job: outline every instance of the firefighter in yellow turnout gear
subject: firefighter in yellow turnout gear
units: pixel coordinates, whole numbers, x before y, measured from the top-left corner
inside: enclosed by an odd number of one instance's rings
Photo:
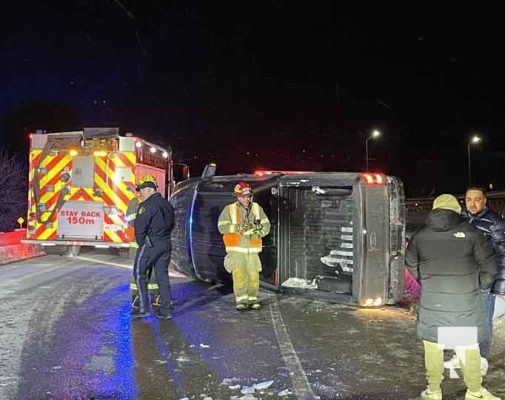
[[[224,266],[227,272],[232,274],[234,292],[237,310],[241,311],[250,308],[256,310],[261,308],[258,298],[259,284],[259,274],[262,269],[259,253],[262,249],[262,238],[270,233],[270,222],[260,204],[252,202],[252,187],[247,182],[241,182],[235,186],[234,191],[237,201],[225,206],[218,219],[218,228],[223,237],[227,254],[224,260]]]

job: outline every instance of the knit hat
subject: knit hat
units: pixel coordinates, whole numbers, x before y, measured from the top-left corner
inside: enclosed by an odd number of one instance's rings
[[[453,211],[459,214],[460,214],[462,209],[461,206],[455,196],[454,196],[450,194],[443,194],[435,198],[435,199],[433,203],[433,209],[444,209]]]

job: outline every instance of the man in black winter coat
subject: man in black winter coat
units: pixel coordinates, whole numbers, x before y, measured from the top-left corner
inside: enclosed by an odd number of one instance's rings
[[[505,295],[505,220],[489,209],[484,189],[477,187],[471,187],[466,190],[465,199],[466,210],[463,213],[464,218],[473,226],[483,233],[493,247],[498,268],[498,274],[490,290],[483,291],[483,293],[488,331],[488,335],[480,344],[481,357],[488,359],[491,345],[493,325],[493,317],[495,305],[495,295]]]
[[[446,193],[436,198],[425,224],[410,240],[406,255],[406,264],[413,276],[417,278],[421,286],[421,292],[417,331],[424,344],[426,373],[429,387],[420,394],[423,400],[442,400],[441,383],[443,379],[443,347],[438,335],[446,328],[472,327],[477,334],[472,343],[461,341],[463,337],[457,337],[459,340],[456,352],[465,356],[462,365],[467,390],[465,400],[479,399],[498,400],[482,386],[481,361],[478,342],[486,335],[486,326],[481,290],[489,289],[494,281],[497,270],[492,248],[481,233],[460,218],[461,207],[455,197]]]
[[[140,193],[141,199],[134,222],[135,238],[138,245],[138,250],[135,258],[133,274],[136,282],[139,298],[139,308],[131,313],[135,319],[150,315],[148,296],[148,271],[150,267],[154,266],[155,277],[158,284],[160,296],[160,308],[156,315],[159,319],[168,319],[172,317],[170,312],[172,300],[168,271],[171,255],[171,235],[174,225],[174,211],[172,205],[158,193],[156,192],[157,186],[154,179],[141,179],[141,183],[138,188]]]

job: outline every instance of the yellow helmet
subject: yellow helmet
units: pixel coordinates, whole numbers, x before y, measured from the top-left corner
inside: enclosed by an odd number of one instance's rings
[[[145,188],[150,187],[157,190],[158,186],[156,180],[154,176],[149,174],[147,174],[142,176],[139,180],[137,185],[136,188],[138,190]]]

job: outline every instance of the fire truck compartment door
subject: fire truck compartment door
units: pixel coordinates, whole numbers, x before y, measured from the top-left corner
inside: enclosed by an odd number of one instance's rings
[[[103,217],[104,216],[103,205],[101,202],[86,201],[66,201],[58,212],[58,225],[57,234],[59,238],[103,239]]]
[[[94,184],[94,161],[92,157],[84,156],[73,157],[73,171],[72,184],[74,187],[87,188],[92,188]]]

